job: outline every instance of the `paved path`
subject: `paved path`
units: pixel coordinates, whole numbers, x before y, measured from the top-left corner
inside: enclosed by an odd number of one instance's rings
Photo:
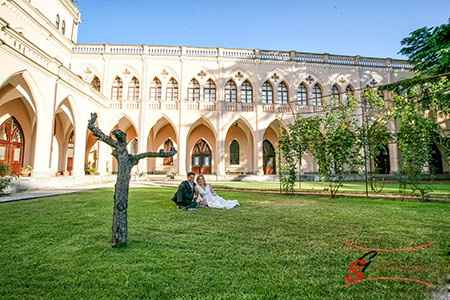
[[[115,183],[107,183],[105,184],[99,184],[84,186],[68,188],[51,189],[33,190],[22,192],[4,196],[0,196],[0,204],[3,203],[15,202],[35,199],[52,197],[56,196],[76,193],[91,190],[105,188],[113,188]],[[151,186],[156,187],[161,185],[155,183],[149,182],[143,182],[138,181],[134,182],[131,182],[131,187],[147,187]]]

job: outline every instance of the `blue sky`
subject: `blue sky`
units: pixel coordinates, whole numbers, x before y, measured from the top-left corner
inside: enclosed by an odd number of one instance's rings
[[[158,1],[152,0],[77,0],[83,17],[78,42],[95,43],[176,45],[251,48],[306,51],[310,52],[387,57],[400,57],[397,53],[400,48],[400,40],[410,32],[422,26],[433,26],[448,22],[450,15],[450,0],[379,0],[375,1],[353,0],[275,0],[245,1],[231,0],[215,1],[197,0],[193,1],[173,0]]]

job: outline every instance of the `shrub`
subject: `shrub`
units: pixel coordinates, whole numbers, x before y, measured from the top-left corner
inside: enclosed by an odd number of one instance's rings
[[[4,164],[0,164],[0,177],[2,177],[10,175],[11,171],[10,172],[10,167],[8,165]]]

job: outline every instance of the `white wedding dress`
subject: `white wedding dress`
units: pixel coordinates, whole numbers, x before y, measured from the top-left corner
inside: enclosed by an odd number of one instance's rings
[[[212,189],[210,185],[206,185],[206,186],[207,187],[203,188],[198,185],[197,186],[200,194],[204,202],[206,202],[207,206],[210,208],[227,209],[231,209],[240,205],[238,201],[236,200],[226,200],[223,198],[217,195]]]

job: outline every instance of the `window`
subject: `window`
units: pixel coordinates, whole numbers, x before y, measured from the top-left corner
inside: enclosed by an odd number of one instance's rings
[[[308,93],[306,85],[303,83],[301,83],[298,88],[297,93],[297,103],[300,105],[308,105]]]
[[[269,81],[265,81],[262,87],[262,91],[261,95],[262,99],[261,100],[263,104],[272,104],[273,102],[273,88],[270,82]]]
[[[225,101],[228,102],[236,102],[237,100],[237,87],[234,81],[232,80],[230,80],[226,83],[225,88]]]
[[[315,84],[313,88],[312,94],[315,106],[321,106],[322,104],[322,90],[319,84]]]
[[[167,139],[164,144],[164,151],[167,152],[171,151],[175,148],[174,147],[172,140],[168,139]],[[165,166],[173,166],[173,161],[174,163],[173,157],[166,157],[165,159],[164,157],[163,164]]]
[[[151,84],[150,89],[150,101],[154,102],[158,102],[161,101],[162,88],[161,81],[157,78],[155,77]]]
[[[189,84],[188,89],[188,101],[193,102],[198,102],[200,99],[200,86],[199,82],[195,79],[192,79]]]
[[[241,86],[241,102],[244,103],[252,103],[253,101],[253,89],[251,83],[247,80],[243,82],[243,83]]]
[[[166,100],[169,101],[178,101],[178,85],[177,81],[173,78],[171,78],[167,86],[166,93]]]
[[[289,101],[289,97],[288,88],[287,84],[283,81],[278,86],[278,103],[281,104],[287,104]]]
[[[111,99],[114,101],[121,101],[123,97],[123,83],[119,76],[114,79],[114,81],[112,87]]]
[[[56,27],[59,31],[60,27],[60,16],[61,15],[57,14],[56,19]]]
[[[331,94],[331,98],[330,105],[332,106],[336,106],[340,104],[341,102],[340,94],[340,90],[338,86],[335,83],[332,87]]]
[[[349,84],[346,88],[345,94],[344,105],[348,105],[349,99],[349,97],[353,97],[354,95],[354,88],[350,85]]]
[[[66,25],[65,20],[62,21],[61,30],[63,35],[65,35],[66,31]]]
[[[240,148],[239,143],[235,140],[233,140],[230,145],[230,164],[233,165],[239,165],[240,163]]]
[[[96,76],[95,75],[91,82],[91,87],[97,91],[100,92],[101,88],[101,84],[100,79]]]
[[[140,87],[139,80],[135,77],[133,77],[130,82],[128,88],[128,100],[135,101],[139,100],[140,96]]]
[[[204,87],[204,95],[203,95],[205,103],[206,102],[215,102],[216,100],[216,85],[212,79],[209,79]]]

